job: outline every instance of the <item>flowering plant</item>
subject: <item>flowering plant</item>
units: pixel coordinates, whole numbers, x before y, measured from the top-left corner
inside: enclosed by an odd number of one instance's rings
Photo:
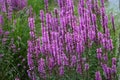
[[[28,40],[28,52],[27,57],[29,68],[28,73],[29,77],[33,80],[35,80],[39,77],[41,79],[47,80],[52,78],[50,77],[54,76],[56,80],[57,79],[63,79],[60,77],[66,77],[66,75],[71,77],[72,79],[71,75],[73,72],[74,76],[76,73],[76,80],[78,79],[82,79],[87,80],[91,78],[91,79],[100,80],[104,79],[108,80],[117,79],[116,72],[117,74],[116,65],[116,59],[114,56],[113,50],[114,48],[110,33],[108,22],[108,17],[106,14],[104,4],[104,0],[101,0],[100,5],[98,5],[98,0],[91,0],[83,1],[85,0],[80,0],[78,6],[78,15],[75,15],[74,10],[74,2],[71,0],[58,0],[58,4],[59,8],[58,9],[54,8],[54,12],[50,12],[48,9],[48,0],[45,0],[45,7],[46,13],[42,10],[40,10],[41,30],[41,32],[42,36],[36,36],[34,15],[30,15],[28,19],[29,26],[30,30],[30,40]],[[113,29],[114,34],[115,32],[114,18],[112,15],[111,18]],[[95,76],[92,75],[94,74]]]

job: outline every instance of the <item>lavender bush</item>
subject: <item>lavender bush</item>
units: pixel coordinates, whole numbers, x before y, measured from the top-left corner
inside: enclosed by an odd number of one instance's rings
[[[41,32],[42,36],[37,36],[35,26],[35,20],[34,15],[30,15],[28,19],[29,26],[30,30],[30,39],[28,40],[27,59],[29,68],[28,73],[30,79],[33,80],[41,79],[46,80],[54,79],[58,80],[67,79],[82,80],[89,80],[87,79],[94,80],[117,80],[117,71],[116,58],[114,53],[113,52],[114,47],[113,44],[111,37],[108,21],[109,18],[106,14],[104,4],[104,0],[101,0],[99,6],[97,0],[89,0],[85,1],[83,0],[79,0],[78,8],[78,15],[75,15],[74,10],[74,2],[71,0],[58,0],[58,4],[59,8],[53,10],[55,11],[49,11],[48,8],[48,0],[45,0],[45,11],[41,10],[40,11],[41,28]],[[113,27],[113,31],[115,34],[115,29],[114,18],[115,17],[111,16],[111,23]]]

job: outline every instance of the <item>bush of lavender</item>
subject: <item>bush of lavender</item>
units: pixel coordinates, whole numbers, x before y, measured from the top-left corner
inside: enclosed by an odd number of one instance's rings
[[[54,11],[49,11],[48,6],[48,0],[44,0],[45,2],[45,11],[41,10],[40,9],[40,14],[41,32],[42,36],[39,35],[41,34],[36,34],[35,23],[35,19],[31,9],[31,14],[28,19],[29,26],[30,30],[29,35],[30,33],[30,39],[28,40],[27,59],[29,68],[27,72],[28,72],[28,75],[31,80],[42,80],[40,79],[47,80],[98,80],[118,80],[117,75],[117,63],[116,65],[117,60],[115,56],[114,49],[113,41],[111,37],[111,32],[114,33],[114,37],[116,35],[115,33],[115,29],[114,18],[112,14],[111,16],[111,20],[110,24],[112,25],[112,29],[110,32],[109,20],[109,19],[105,11],[104,2],[104,0],[101,0],[99,5],[97,0],[79,0],[78,7],[77,6],[78,12],[76,16],[75,12],[74,7],[74,2],[71,0],[58,0],[58,8],[55,8]]]

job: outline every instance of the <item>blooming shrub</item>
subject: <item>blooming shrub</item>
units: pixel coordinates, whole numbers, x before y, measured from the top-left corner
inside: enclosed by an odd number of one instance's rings
[[[42,10],[40,10],[41,30],[41,32],[42,36],[36,36],[35,24],[35,20],[33,15],[31,15],[28,19],[29,26],[30,30],[30,38],[28,41],[28,50],[27,57],[29,69],[28,72],[30,79],[35,80],[39,77],[39,79],[44,79],[51,80],[54,76],[56,80],[59,79],[66,78],[64,77],[69,76],[71,78],[73,77],[72,74],[75,76],[76,80],[81,79],[87,80],[89,79],[94,80],[92,79],[99,80],[113,80],[111,79],[115,80],[117,79],[116,72],[117,74],[116,65],[116,59],[114,56],[113,50],[114,48],[110,34],[110,32],[108,22],[108,17],[106,14],[104,4],[104,0],[101,0],[101,2],[99,6],[97,0],[91,0],[83,1],[85,0],[80,0],[78,6],[78,15],[75,15],[74,10],[74,4],[72,0],[58,0],[58,4],[59,8],[57,10],[55,7],[54,12],[48,10],[48,0],[45,0],[45,5],[46,13]],[[113,29],[114,33],[115,31],[114,19],[112,15],[112,21]]]

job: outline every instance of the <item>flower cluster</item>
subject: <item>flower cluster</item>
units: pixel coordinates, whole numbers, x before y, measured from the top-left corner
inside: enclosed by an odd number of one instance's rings
[[[0,12],[4,12],[7,13],[8,19],[12,19],[13,10],[14,11],[18,11],[22,9],[27,6],[27,0],[0,0]]]
[[[20,10],[24,8],[24,6],[25,8],[27,4],[27,0],[13,0],[11,1],[12,5],[12,9],[15,10]]]
[[[90,75],[87,75],[90,70],[90,64],[91,64],[90,60],[89,55],[92,56],[92,54],[88,51],[91,50],[92,46],[97,46],[96,49],[96,60],[98,60],[98,67],[100,66],[100,69],[103,70],[105,77],[108,80],[112,80],[110,79],[115,78],[116,72],[116,58],[112,58],[114,56],[111,56],[113,54],[112,51],[114,47],[113,46],[112,40],[110,36],[110,31],[108,27],[108,17],[105,12],[104,1],[105,0],[101,0],[101,5],[98,5],[98,1],[96,0],[91,0],[83,1],[85,0],[80,0],[78,6],[78,15],[75,15],[74,10],[74,2],[71,0],[58,0],[59,9],[55,8],[53,13],[47,10],[48,4],[47,0],[45,0],[46,6],[46,13],[45,15],[43,10],[40,10],[41,29],[42,37],[37,37],[35,34],[35,22],[34,17],[29,17],[28,21],[30,29],[30,40],[28,40],[28,56],[27,54],[29,69],[28,71],[30,79],[35,80],[37,75],[36,73],[35,75],[37,68],[40,78],[47,78],[49,74],[50,75],[56,74],[58,76],[62,76],[66,74],[66,70],[70,71],[73,70],[82,75],[83,74],[88,73],[84,76],[88,77]],[[100,75],[99,67],[96,71],[95,76],[95,80],[102,80],[101,73]],[[112,17],[112,23],[114,31],[115,31],[114,20],[113,15]],[[108,63],[108,59],[113,61],[111,66],[109,62]],[[108,54],[112,57],[110,58],[109,58]],[[100,25],[97,24],[99,23]]]

